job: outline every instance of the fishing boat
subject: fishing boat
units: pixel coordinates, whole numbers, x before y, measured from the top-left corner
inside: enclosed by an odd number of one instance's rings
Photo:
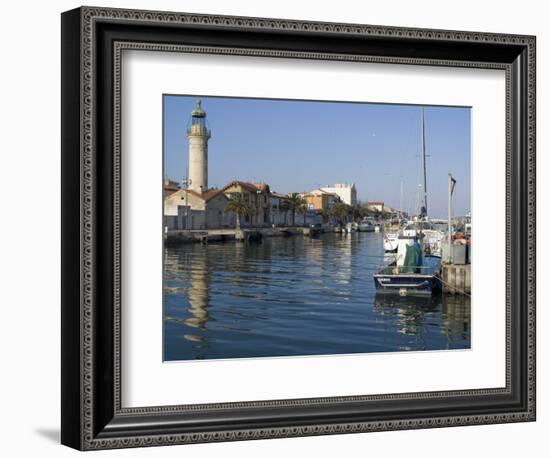
[[[441,282],[440,278],[441,268],[441,258],[437,256],[425,256],[421,241],[416,237],[412,237],[400,235],[397,240],[398,246],[397,255],[394,261],[387,265],[382,267],[378,272],[373,275],[377,293],[387,293],[398,294],[402,296],[409,295],[430,295],[441,290]]]

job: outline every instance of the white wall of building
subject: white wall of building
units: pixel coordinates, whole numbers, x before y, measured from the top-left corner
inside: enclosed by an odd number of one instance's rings
[[[332,193],[338,195],[343,202],[349,205],[357,205],[357,193],[356,188],[354,184],[342,184],[338,183],[333,186],[319,188],[323,191],[328,193]]]

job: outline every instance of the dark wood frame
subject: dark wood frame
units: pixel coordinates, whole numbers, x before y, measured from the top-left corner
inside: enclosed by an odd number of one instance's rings
[[[234,17],[82,7],[62,14],[62,443],[82,450],[202,442],[525,421],[535,420],[535,37],[527,36]],[[140,49],[331,60],[344,60],[503,69],[506,73],[507,121],[506,155],[507,159],[506,271],[507,331],[507,382],[505,388],[444,392],[428,392],[388,395],[284,400],[124,409],[120,404],[120,148],[119,140],[120,54],[123,49]]]

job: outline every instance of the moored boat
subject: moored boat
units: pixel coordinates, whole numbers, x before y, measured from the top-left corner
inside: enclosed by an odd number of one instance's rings
[[[357,228],[359,232],[374,232],[375,230],[375,225],[370,220],[364,219],[358,224]]]
[[[441,282],[440,278],[441,264],[441,258],[436,256],[424,256],[422,244],[416,237],[411,237],[403,235],[398,237],[398,245],[397,254],[395,260],[389,264],[381,268],[378,272],[373,275],[377,293],[389,293],[403,295],[428,295],[441,290]]]

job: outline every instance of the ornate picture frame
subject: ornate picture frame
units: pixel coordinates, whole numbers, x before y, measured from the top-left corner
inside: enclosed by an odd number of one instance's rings
[[[82,7],[62,14],[62,444],[84,450],[284,437],[528,421],[535,421],[535,63],[536,37],[513,35],[255,18]],[[470,68],[492,68],[506,71],[506,384],[505,388],[269,400],[244,402],[125,408],[121,402],[121,191],[120,130],[121,52],[128,49],[281,58],[291,58]]]

